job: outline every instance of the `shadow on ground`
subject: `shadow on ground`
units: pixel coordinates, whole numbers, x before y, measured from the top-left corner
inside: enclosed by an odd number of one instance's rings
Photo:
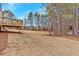
[[[12,31],[0,31],[0,33],[7,33],[18,34],[22,34],[22,32],[18,32]]]

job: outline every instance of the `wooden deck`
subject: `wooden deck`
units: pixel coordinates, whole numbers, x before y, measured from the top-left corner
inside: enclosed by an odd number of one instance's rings
[[[0,21],[0,31],[1,29],[1,28],[8,27],[12,28],[15,27],[16,27],[18,30],[23,31],[23,21],[18,19],[12,19],[4,17],[0,17],[1,18]]]
[[[19,25],[12,25],[2,24],[1,27],[22,27]]]
[[[10,28],[14,27],[17,28],[19,32],[23,32],[23,26],[17,25],[13,25],[5,24],[1,24],[0,26],[0,30],[5,27],[12,27]]]

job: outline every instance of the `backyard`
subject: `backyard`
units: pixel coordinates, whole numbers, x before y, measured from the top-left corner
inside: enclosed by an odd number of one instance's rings
[[[58,55],[79,55],[79,41],[76,41],[74,40],[77,39],[79,40],[79,38],[74,38],[74,39],[73,41],[71,37],[68,37],[64,36],[66,37],[62,36],[64,37],[56,36],[48,36],[48,32],[44,31],[26,31],[28,30],[24,31],[25,32],[21,34],[16,32],[15,33],[7,32],[8,34],[8,38],[5,38],[8,40],[8,44],[7,48],[3,51],[1,55],[7,55],[11,56],[9,55],[17,56],[15,55],[19,55],[23,56],[21,55],[25,56],[23,55],[29,56],[27,55],[32,56],[30,55],[37,56],[42,56],[53,55],[51,56]]]
[[[0,3],[0,55],[8,56],[12,55],[10,56],[29,56],[27,55],[32,56],[30,55],[37,56],[52,56],[56,55],[60,56],[65,55],[79,55],[79,3],[65,3],[67,4],[63,3],[29,3],[31,4],[26,3],[22,4],[24,3]]]

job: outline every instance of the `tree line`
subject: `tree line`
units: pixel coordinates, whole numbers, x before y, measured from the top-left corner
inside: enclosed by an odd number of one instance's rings
[[[47,14],[43,14],[36,12],[33,14],[33,12],[29,12],[28,15],[27,19],[25,19],[25,26],[28,25],[29,25],[29,30],[47,30],[48,29],[47,25],[48,27],[48,18]]]
[[[78,36],[79,30],[79,4],[77,3],[49,3],[47,7],[46,6],[47,13],[48,11],[49,23],[49,34],[53,33],[55,35],[63,35],[67,34],[68,30],[69,32],[69,27],[72,27],[72,31],[71,29],[72,34]]]

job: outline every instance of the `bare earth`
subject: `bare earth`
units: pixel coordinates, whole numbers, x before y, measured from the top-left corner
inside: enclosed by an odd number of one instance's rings
[[[9,33],[8,36],[8,45],[7,49],[4,50],[2,55],[7,55],[11,56],[9,55],[14,56],[29,56],[27,55],[32,56],[53,56],[56,55],[54,56],[58,55],[59,56],[66,55],[70,56],[68,55],[79,55],[79,41],[76,41],[64,38],[65,37],[54,37],[46,35],[49,34],[47,32],[43,32],[31,31],[26,31],[22,34],[16,33]]]

